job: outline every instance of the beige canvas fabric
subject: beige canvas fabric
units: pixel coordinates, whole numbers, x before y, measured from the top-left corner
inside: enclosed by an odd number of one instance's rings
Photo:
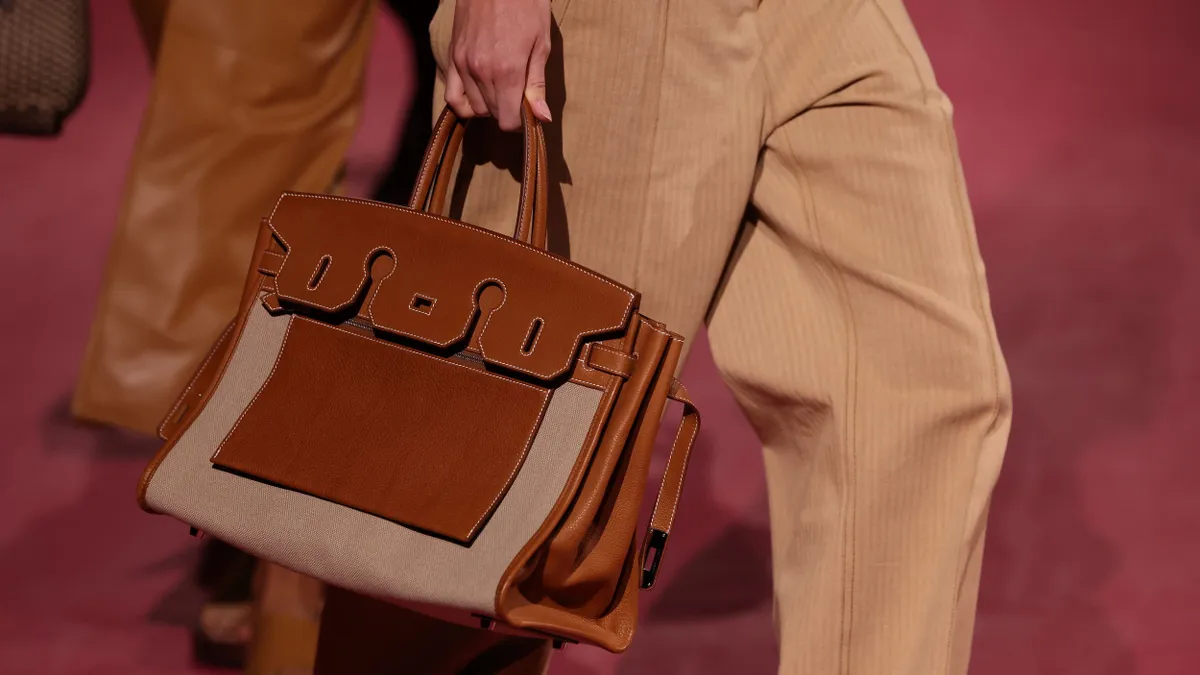
[[[150,507],[177,517],[255,555],[286,564],[298,571],[368,595],[442,605],[493,615],[499,579],[518,552],[541,525],[562,492],[600,403],[602,392],[570,382],[555,390],[527,457],[506,495],[470,547],[422,534],[362,512],[212,468],[210,456],[268,378],[292,320],[288,315],[273,317],[256,302],[229,365],[211,400],[156,470],[146,495]]]
[[[551,246],[561,254],[642,291],[644,312],[690,337],[707,318],[714,358],[764,444],[771,511],[781,672],[830,675],[948,675],[966,672],[988,504],[1007,440],[1011,410],[1009,381],[992,324],[984,274],[955,147],[950,108],[900,0],[563,0],[554,2],[556,23],[547,88],[555,123],[547,127],[551,157]],[[518,139],[497,134],[469,150],[470,187],[455,192],[462,219],[504,231],[517,198]],[[445,0],[431,28],[436,55],[446,65],[455,3]],[[406,663],[403,639],[379,625],[373,629],[393,642],[396,663]],[[354,628],[353,617],[327,616],[324,625]]]

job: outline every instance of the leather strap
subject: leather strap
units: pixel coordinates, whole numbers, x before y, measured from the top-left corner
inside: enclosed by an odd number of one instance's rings
[[[631,377],[636,362],[635,358],[618,350],[596,343],[588,343],[586,354],[584,362],[588,367],[626,379]]]
[[[513,238],[545,251],[547,241],[546,208],[548,189],[547,164],[544,135],[540,122],[534,116],[531,108],[526,101],[522,108],[522,117],[525,147],[521,197]],[[446,107],[438,119],[409,202],[409,208],[442,215],[454,165],[460,149],[467,122],[458,118],[450,108]]]
[[[440,162],[432,177],[433,181],[433,186],[429,201],[426,206],[426,211],[440,215],[445,215],[445,204],[449,186],[451,182],[448,177],[453,170],[453,160],[458,156],[466,127],[464,123],[453,127],[443,155],[444,158],[448,157],[451,163],[443,169]]]
[[[683,418],[669,456],[657,499],[650,520],[643,547],[641,588],[648,589],[653,586],[665,550],[666,544],[675,516],[692,448],[700,427],[700,416],[686,389],[678,380],[674,380],[669,395],[669,399],[682,403],[684,407]]]
[[[265,275],[273,277],[277,275],[280,268],[284,260],[284,255],[271,251],[264,251],[260,257],[258,272]]]

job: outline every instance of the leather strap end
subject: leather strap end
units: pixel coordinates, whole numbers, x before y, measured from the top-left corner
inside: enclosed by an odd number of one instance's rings
[[[270,293],[263,296],[262,303],[269,313],[276,315],[284,310],[277,295],[273,293]]]
[[[675,516],[691,452],[700,428],[700,416],[686,389],[678,380],[673,380],[669,398],[683,404],[684,408],[682,421],[671,450],[658,495],[645,538],[643,550],[641,588],[647,589],[653,586]]]
[[[653,587],[664,552],[669,533],[652,528],[648,531],[643,548],[643,565],[640,583],[640,589],[647,590]]]

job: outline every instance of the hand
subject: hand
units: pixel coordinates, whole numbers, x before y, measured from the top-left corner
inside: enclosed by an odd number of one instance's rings
[[[545,98],[545,66],[550,52],[551,0],[457,0],[450,46],[451,63],[446,74],[445,102],[462,118],[491,115],[503,130],[512,131],[520,129],[522,97],[529,101],[536,117],[547,123],[552,120]]]

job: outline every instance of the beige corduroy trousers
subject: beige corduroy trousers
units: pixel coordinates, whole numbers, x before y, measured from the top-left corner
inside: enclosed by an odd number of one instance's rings
[[[554,124],[550,125],[552,249],[644,292],[644,312],[691,336],[707,320],[714,359],[763,442],[769,491],[781,673],[811,675],[959,675],[967,669],[989,498],[998,474],[1010,424],[1010,387],[991,318],[985,280],[955,145],[950,108],[900,0],[568,0],[555,3],[554,52],[547,77]],[[463,220],[501,230],[510,227],[517,198],[517,139],[496,134],[468,148],[469,188],[454,191]],[[339,641],[373,639],[362,632],[348,638],[355,604],[336,601],[327,613],[323,640],[332,656]],[[453,672],[433,663],[406,661],[404,638],[377,621],[371,630],[390,644],[394,667],[419,666],[426,672]],[[446,0],[431,28],[438,60],[445,65],[454,7]]]

